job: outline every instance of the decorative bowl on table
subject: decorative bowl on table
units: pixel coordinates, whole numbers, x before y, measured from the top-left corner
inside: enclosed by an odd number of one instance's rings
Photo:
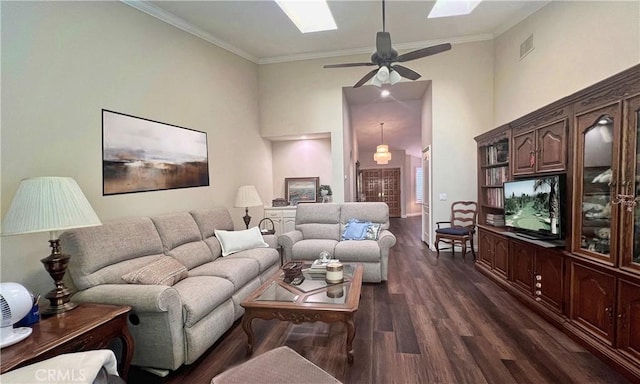
[[[303,262],[290,262],[285,265],[282,269],[284,273],[284,281],[288,283],[289,283],[294,279],[302,275],[302,270]]]

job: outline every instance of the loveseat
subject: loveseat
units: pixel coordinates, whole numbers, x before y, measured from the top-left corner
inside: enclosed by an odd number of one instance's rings
[[[363,282],[379,282],[387,280],[388,259],[390,248],[396,244],[396,238],[389,230],[389,209],[387,203],[377,202],[350,202],[341,204],[335,203],[304,203],[297,206],[295,222],[295,230],[283,234],[278,237],[278,244],[282,247],[285,260],[305,260],[310,261],[318,259],[321,252],[328,251],[331,257],[342,262],[355,262],[363,264],[364,268]],[[370,239],[365,238],[361,240],[343,240],[343,235],[350,221],[375,224],[377,233]]]
[[[66,280],[72,290],[77,291],[71,298],[76,302],[87,302],[132,306],[129,318],[129,329],[135,341],[135,349],[132,364],[140,366],[174,370],[183,364],[191,364],[219,339],[245,311],[239,303],[280,268],[280,259],[274,236],[261,236],[257,226],[247,231],[223,232],[233,230],[233,222],[226,207],[148,217],[133,218],[93,227],[69,230],[60,235],[62,250],[71,255]],[[245,234],[263,244],[243,244],[237,239],[218,241],[224,236]],[[247,249],[222,257],[230,248]]]

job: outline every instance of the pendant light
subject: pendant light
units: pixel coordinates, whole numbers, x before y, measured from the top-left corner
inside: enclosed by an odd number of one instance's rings
[[[388,164],[388,162],[392,159],[392,155],[389,151],[388,145],[384,145],[383,132],[383,127],[384,123],[380,123],[381,131],[381,144],[377,146],[376,152],[374,155],[374,160],[377,164],[382,165]]]

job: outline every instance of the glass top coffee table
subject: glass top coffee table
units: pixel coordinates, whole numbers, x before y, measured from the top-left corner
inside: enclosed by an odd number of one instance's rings
[[[363,266],[359,264],[343,264],[344,282],[336,284],[329,284],[325,282],[325,273],[309,271],[310,264],[303,264],[302,271],[305,280],[297,286],[285,281],[285,276],[282,269],[271,278],[265,282],[245,300],[240,304],[246,310],[242,320],[242,327],[248,338],[248,353],[253,353],[254,337],[251,325],[253,319],[258,318],[268,320],[275,319],[296,323],[320,321],[328,323],[333,322],[344,322],[347,328],[347,338],[346,347],[348,362],[353,363],[353,352],[352,345],[355,334],[354,316],[358,309],[362,284]]]

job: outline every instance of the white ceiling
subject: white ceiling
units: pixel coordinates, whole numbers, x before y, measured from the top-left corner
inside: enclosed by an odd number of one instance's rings
[[[375,51],[375,33],[382,30],[382,2],[366,0],[351,1],[327,0],[338,27],[338,30],[302,34],[275,3],[269,0],[253,1],[147,1],[121,0],[127,4],[254,62],[260,64],[367,53]],[[386,0],[386,30],[390,32],[393,47],[402,53],[444,42],[457,43],[491,39],[504,32],[542,7],[550,1],[483,0],[470,15],[433,19],[426,18],[434,1],[414,1]],[[357,89],[348,89],[346,93],[352,109],[352,127],[356,130],[360,151],[374,151],[380,140],[380,121],[385,123],[385,140],[391,149],[404,149],[413,156],[421,157],[420,122],[421,100],[429,81],[400,82],[389,89],[394,93],[389,101],[379,99],[379,88],[367,85]]]

